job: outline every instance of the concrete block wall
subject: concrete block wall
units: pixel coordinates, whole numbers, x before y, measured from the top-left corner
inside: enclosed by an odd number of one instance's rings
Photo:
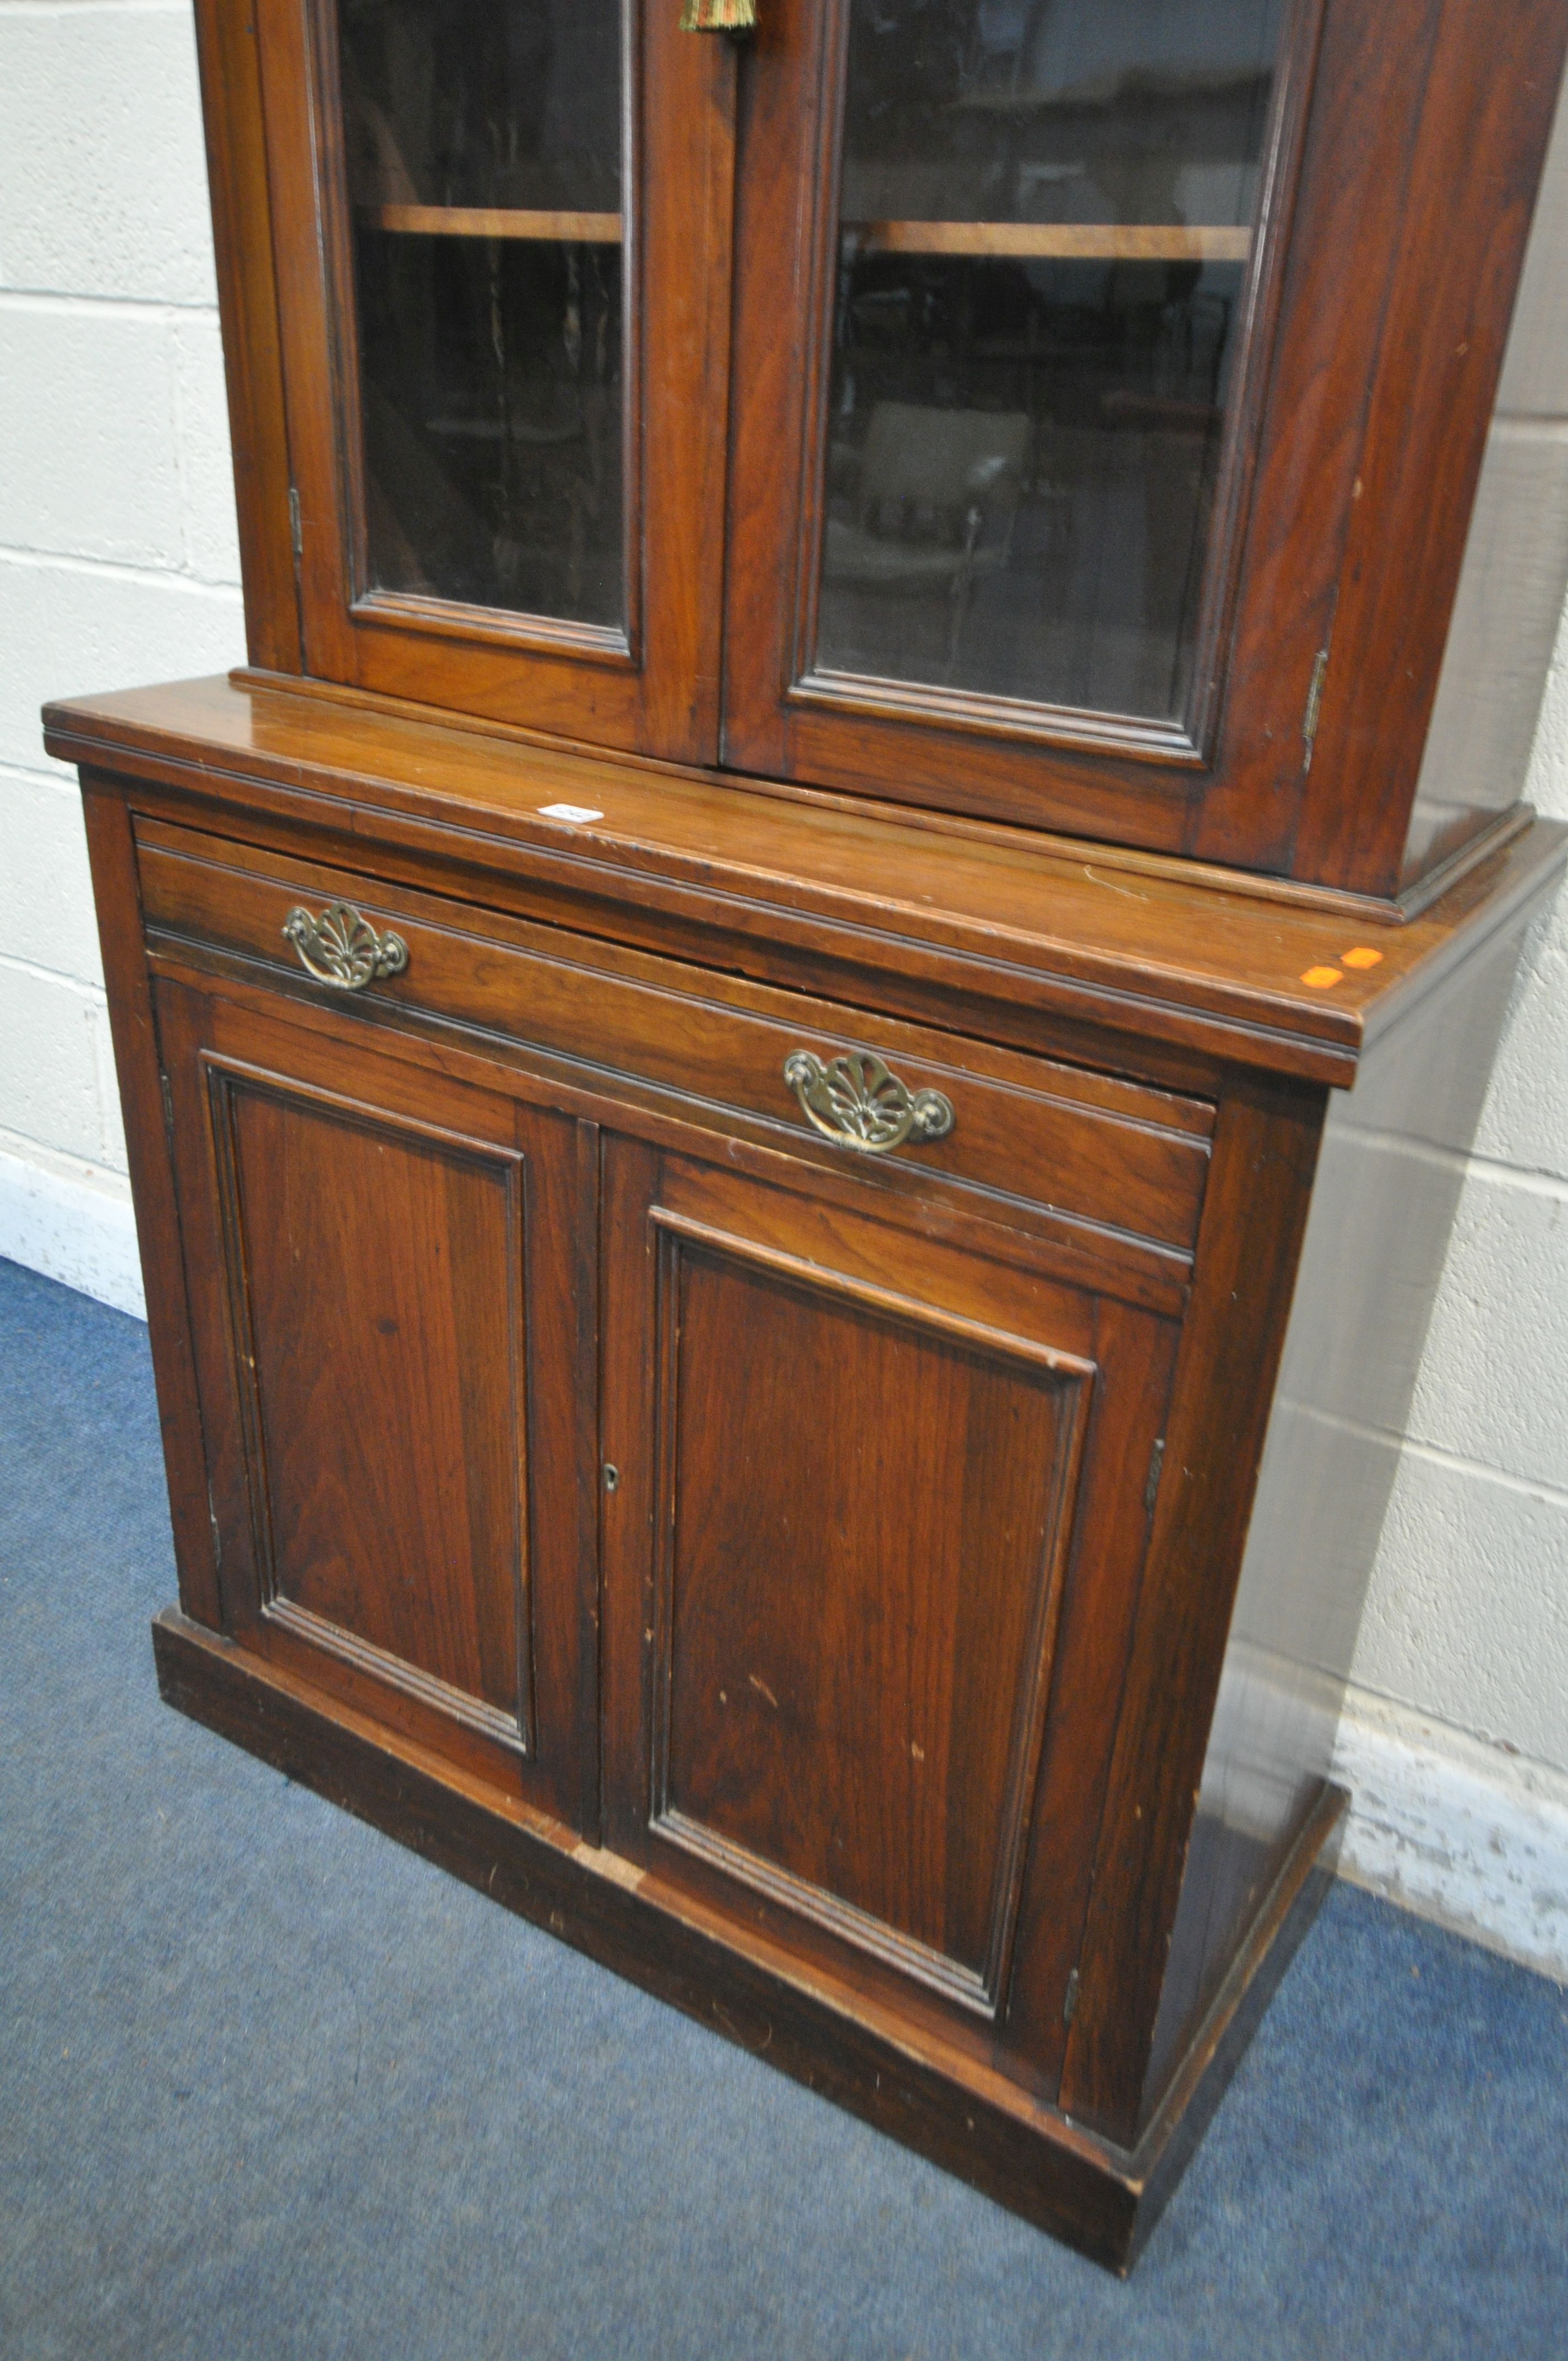
[[[1367,1432],[1365,1448],[1398,1460],[1337,1750],[1341,1774],[1357,1798],[1344,1854],[1352,1876],[1568,1981],[1568,889],[1529,935],[1474,1148],[1464,1158],[1437,1144],[1415,1150],[1463,1175],[1455,1227],[1404,1432]],[[1422,779],[1422,798],[1484,778],[1499,803],[1520,792],[1547,816],[1568,817],[1568,128],[1565,94],[1549,156],[1483,474]]]
[[[141,1297],[75,784],[41,753],[37,712],[45,697],[225,669],[245,653],[193,45],[184,0],[0,0],[0,1251],[129,1310]],[[1352,1875],[1568,1979],[1568,895],[1530,942],[1480,1136],[1470,1157],[1449,1265],[1406,1434],[1368,1431],[1365,1446],[1398,1463],[1340,1741],[1341,1770],[1358,1795],[1345,1857]],[[1526,605],[1539,639],[1541,588],[1568,580],[1568,304],[1553,299],[1549,231],[1568,241],[1568,145],[1560,142],[1521,307],[1465,589],[1484,606],[1475,677],[1451,683],[1443,725],[1456,766],[1517,759],[1541,807],[1568,818],[1568,631],[1558,640],[1537,728],[1529,686],[1541,667],[1518,626]]]
[[[44,697],[220,669],[244,658],[244,632],[192,27],[181,0],[0,0],[0,1249],[129,1310],[140,1307],[140,1284],[75,777],[43,755],[38,713]]]

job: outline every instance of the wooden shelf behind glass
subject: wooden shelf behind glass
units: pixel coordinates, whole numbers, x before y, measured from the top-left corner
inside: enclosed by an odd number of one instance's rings
[[[620,244],[623,236],[621,215],[612,213],[436,206],[413,203],[372,203],[357,207],[358,218],[368,226],[400,234],[593,244]]]
[[[844,223],[841,231],[860,253],[898,253],[1054,259],[1245,262],[1250,255],[1251,231],[1245,227],[1169,225],[1106,225],[884,220]]]
[[[1251,234],[1248,228],[1222,225],[1037,224],[1029,223],[883,220],[844,223],[843,234],[860,253],[896,253],[1047,259],[1245,262],[1250,258]],[[615,213],[439,206],[412,203],[371,203],[356,208],[366,225],[400,234],[619,245],[623,237],[622,217]]]

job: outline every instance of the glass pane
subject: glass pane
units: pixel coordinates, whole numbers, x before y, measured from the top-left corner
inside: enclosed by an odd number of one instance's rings
[[[1283,0],[851,0],[817,664],[819,667],[1146,718],[1178,719],[1185,708]]]
[[[369,583],[371,587],[610,626],[623,623],[620,0],[340,0],[341,53],[349,188],[354,212]]]

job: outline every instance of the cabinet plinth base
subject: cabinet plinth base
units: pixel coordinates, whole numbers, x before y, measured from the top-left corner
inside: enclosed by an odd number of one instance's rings
[[[913,2032],[902,2038],[813,1980],[724,1943],[668,1890],[539,1811],[514,1802],[170,1609],[151,1626],[160,1693],[168,1703],[392,1837],[949,2170],[1007,2208],[1115,2271],[1125,2273],[1159,2214],[1329,1883],[1345,1795],[1325,1784],[1137,2148],[1128,2152],[1099,2138],[1000,2078],[943,2056]]]

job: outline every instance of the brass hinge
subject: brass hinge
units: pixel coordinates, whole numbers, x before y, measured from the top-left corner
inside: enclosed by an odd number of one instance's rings
[[[1079,1993],[1080,1975],[1078,1968],[1070,1971],[1068,1978],[1062,2013],[1064,2024],[1070,2026],[1075,2016]]]
[[[288,495],[292,554],[297,573],[302,560],[302,523],[300,499],[297,488],[291,485]]]
[[[1154,1444],[1147,1475],[1144,1502],[1146,1515],[1152,1512],[1159,1483],[1166,1444],[1162,1436]]]
[[[174,1133],[174,1115],[170,1082],[168,1074],[160,1070],[160,1082],[167,1137],[172,1148]]]
[[[1303,749],[1303,775],[1310,772],[1319,722],[1324,682],[1329,660],[1330,649],[1326,646],[1319,651],[1314,662],[1302,725]]]

